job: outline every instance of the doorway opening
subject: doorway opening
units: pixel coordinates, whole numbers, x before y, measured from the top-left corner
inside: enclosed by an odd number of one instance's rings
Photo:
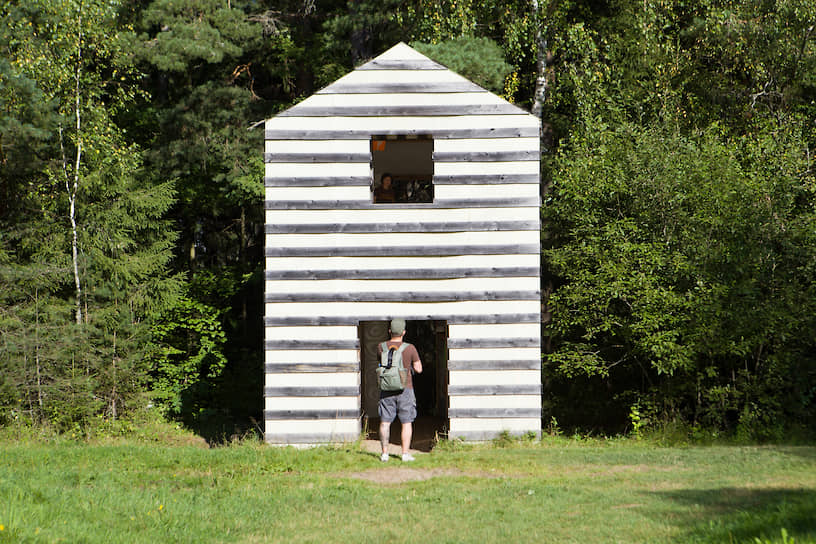
[[[405,340],[415,346],[422,362],[423,373],[413,376],[418,415],[414,425],[412,448],[422,451],[430,451],[437,436],[445,436],[449,427],[448,414],[448,352],[447,347],[448,329],[446,320],[407,320]],[[367,439],[378,440],[379,417],[377,409],[379,397],[376,370],[378,364],[377,345],[389,339],[389,321],[362,321],[359,325],[361,377],[361,405],[363,413],[363,423]],[[396,420],[392,425],[391,442],[397,444],[400,440],[400,427]]]

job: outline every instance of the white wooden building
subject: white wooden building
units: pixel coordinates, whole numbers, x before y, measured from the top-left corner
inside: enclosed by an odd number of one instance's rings
[[[366,417],[376,418],[375,347],[387,335],[387,321],[397,316],[409,321],[407,341],[417,344],[427,372],[415,379],[420,415],[433,415],[441,433],[470,440],[487,440],[504,431],[519,434],[541,429],[540,312],[539,120],[401,43],[266,123],[265,165],[265,435],[268,443],[311,444],[356,440]],[[386,171],[394,178],[394,202],[375,202],[372,194]]]

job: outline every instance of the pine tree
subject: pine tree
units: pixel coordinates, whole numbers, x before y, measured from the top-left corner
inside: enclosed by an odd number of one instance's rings
[[[0,29],[0,44],[13,69],[28,83],[28,94],[40,96],[47,107],[41,117],[46,119],[21,134],[21,148],[38,147],[37,161],[26,167],[24,156],[14,155],[12,168],[26,176],[8,189],[17,202],[4,221],[3,306],[11,309],[0,324],[15,349],[2,352],[2,363],[10,372],[6,385],[17,391],[16,399],[7,399],[7,406],[26,407],[33,420],[45,419],[64,427],[81,424],[98,414],[117,417],[139,398],[148,373],[144,358],[152,318],[175,299],[180,279],[166,274],[175,235],[162,218],[174,201],[171,182],[151,183],[141,170],[140,150],[126,140],[114,117],[134,101],[133,72],[125,47],[125,33],[119,28],[115,2],[55,2],[43,0],[20,6],[10,3]],[[26,126],[26,112],[20,108],[11,111],[17,126]]]

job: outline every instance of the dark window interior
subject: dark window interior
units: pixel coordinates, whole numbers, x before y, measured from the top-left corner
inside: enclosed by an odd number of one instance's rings
[[[371,142],[373,180],[371,189],[374,203],[396,203],[433,202],[434,197],[433,176],[434,172],[433,161],[433,140],[427,136],[389,136],[373,136]],[[390,177],[390,182],[385,179]]]

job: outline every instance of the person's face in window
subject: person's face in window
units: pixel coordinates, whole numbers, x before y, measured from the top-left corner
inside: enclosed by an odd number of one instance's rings
[[[392,178],[389,176],[385,176],[382,180],[382,189],[387,190],[391,189],[392,182]]]

